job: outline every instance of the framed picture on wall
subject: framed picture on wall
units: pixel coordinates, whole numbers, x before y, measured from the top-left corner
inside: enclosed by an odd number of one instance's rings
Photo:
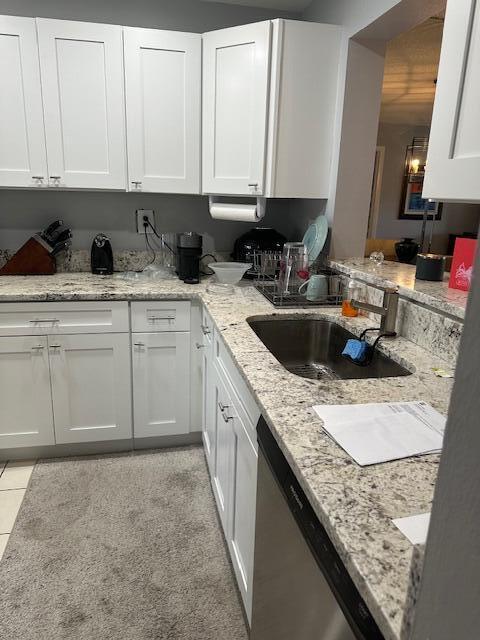
[[[423,219],[426,200],[422,198],[423,184],[423,177],[419,177],[412,181],[407,175],[404,180],[402,195],[399,214],[399,219],[419,220]],[[428,219],[440,220],[442,211],[442,203],[434,201],[428,203],[428,210],[429,212]]]

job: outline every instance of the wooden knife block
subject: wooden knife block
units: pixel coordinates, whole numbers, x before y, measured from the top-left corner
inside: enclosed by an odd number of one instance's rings
[[[22,246],[0,270],[0,275],[50,275],[56,273],[56,263],[54,258],[33,236]]]

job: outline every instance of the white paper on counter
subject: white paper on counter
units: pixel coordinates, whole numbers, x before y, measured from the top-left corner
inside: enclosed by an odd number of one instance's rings
[[[426,542],[430,520],[431,513],[429,512],[411,516],[393,519],[392,521],[395,525],[405,536],[413,544],[422,544]]]
[[[390,403],[376,403],[352,405],[320,405],[312,407],[323,421],[325,430],[359,465],[364,466],[429,453],[441,451],[446,418],[425,402],[418,402]]]

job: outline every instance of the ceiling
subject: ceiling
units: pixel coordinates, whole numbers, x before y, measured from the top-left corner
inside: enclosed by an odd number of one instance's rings
[[[380,121],[385,123],[421,125],[430,125],[435,93],[435,86],[434,82],[437,76],[443,28],[443,17],[434,17],[389,42],[386,53]]]
[[[298,12],[302,11],[310,4],[311,0],[202,0],[206,2],[219,2],[223,4],[232,4],[276,10]]]

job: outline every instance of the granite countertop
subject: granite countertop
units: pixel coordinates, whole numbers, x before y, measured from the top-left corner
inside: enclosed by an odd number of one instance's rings
[[[392,523],[390,519],[430,511],[439,460],[439,455],[430,455],[361,468],[325,434],[322,423],[311,407],[315,404],[331,404],[418,400],[425,399],[446,416],[453,380],[434,376],[431,367],[449,368],[449,364],[401,337],[383,343],[382,349],[413,372],[410,376],[386,379],[317,381],[300,378],[286,371],[259,340],[246,321],[249,316],[270,316],[276,313],[325,317],[333,319],[357,334],[370,323],[364,318],[349,319],[341,317],[338,308],[315,310],[276,310],[252,286],[236,287],[235,294],[225,297],[208,293],[204,284],[186,285],[177,280],[165,281],[128,282],[114,277],[101,277],[78,273],[35,277],[0,277],[0,301],[123,300],[172,298],[201,300],[205,305],[281,448],[387,640],[404,640],[410,627],[415,594],[411,567],[415,549]]]
[[[357,277],[368,284],[381,287],[394,285],[398,286],[400,295],[409,300],[421,303],[441,312],[452,316],[457,319],[464,319],[468,296],[468,292],[448,288],[449,273],[445,275],[443,282],[435,282],[416,280],[415,276],[416,266],[386,260],[381,266],[376,266],[367,258],[352,258],[343,260],[330,260],[329,263],[332,268],[353,277]]]

